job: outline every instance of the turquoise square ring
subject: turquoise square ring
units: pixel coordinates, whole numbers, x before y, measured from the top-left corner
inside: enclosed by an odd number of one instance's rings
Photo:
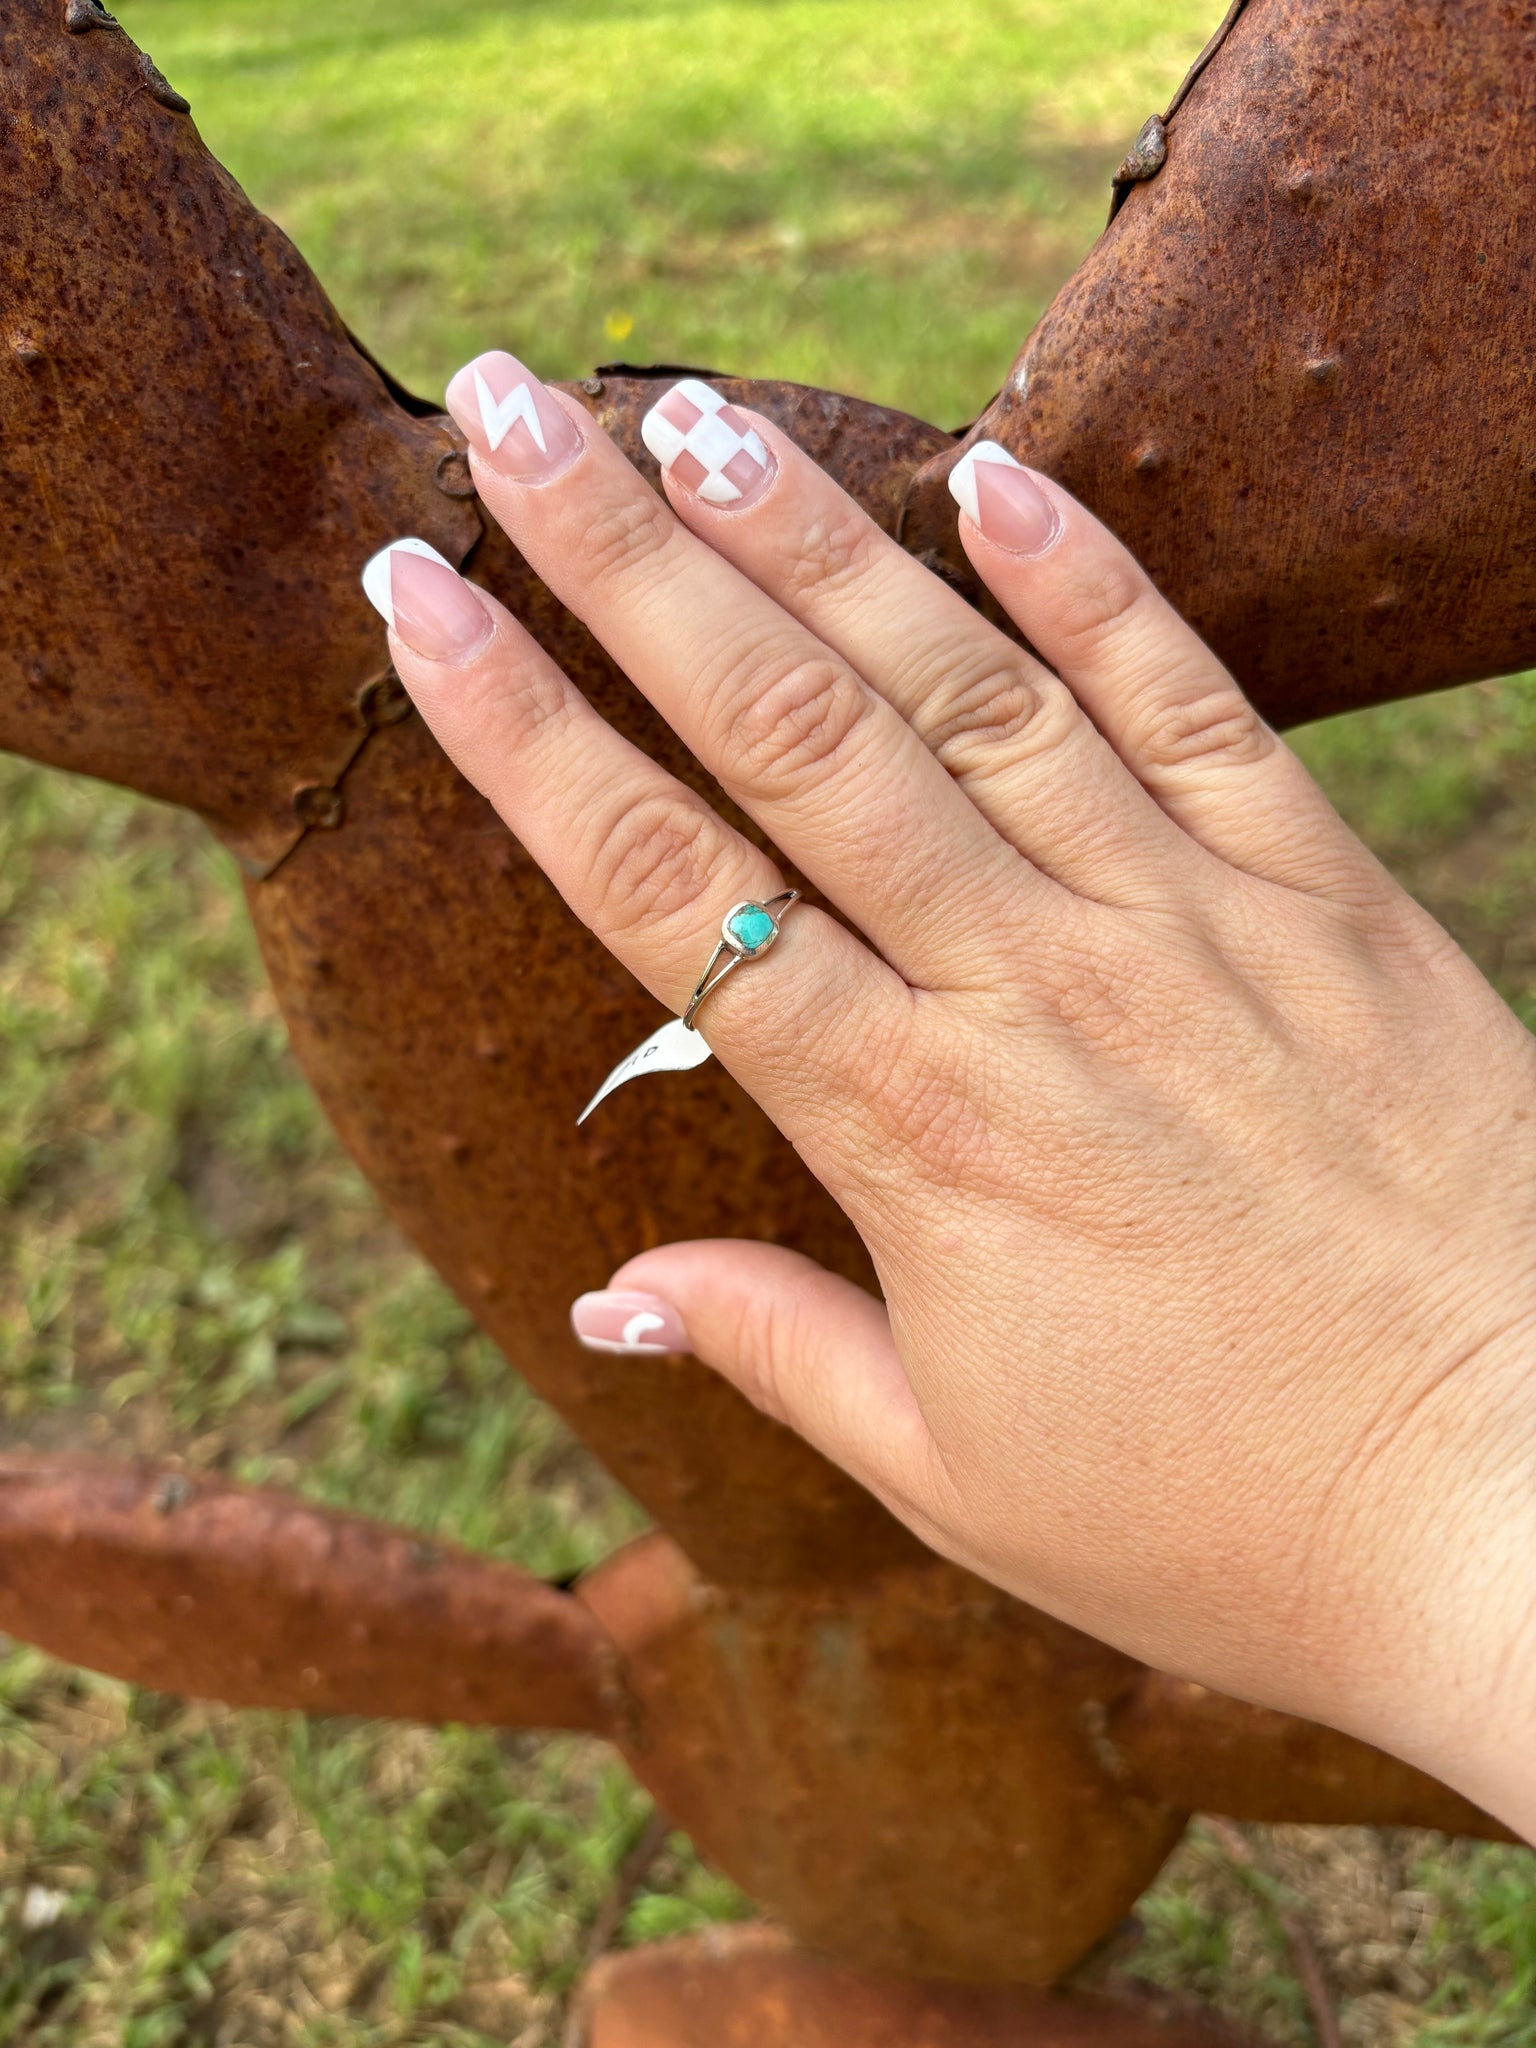
[[[783,916],[799,898],[799,891],[788,890],[762,903],[747,901],[736,904],[723,918],[720,939],[683,1015],[683,1023],[689,1030],[695,1029],[695,1016],[706,998],[740,963],[758,958],[772,946],[778,935]]]

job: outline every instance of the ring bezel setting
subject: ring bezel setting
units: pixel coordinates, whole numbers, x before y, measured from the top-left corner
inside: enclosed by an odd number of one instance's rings
[[[721,937],[683,1015],[683,1023],[690,1031],[696,1028],[694,1020],[701,1005],[726,976],[743,962],[757,959],[767,952],[778,938],[783,916],[799,898],[798,890],[787,890],[763,902],[747,899],[733,905],[721,921]]]

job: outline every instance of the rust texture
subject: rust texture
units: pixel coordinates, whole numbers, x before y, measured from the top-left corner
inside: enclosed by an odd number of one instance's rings
[[[1444,1789],[1347,1739],[1175,1685],[931,1558],[875,1501],[693,1361],[605,1359],[573,1343],[566,1306],[636,1249],[679,1236],[767,1236],[870,1284],[868,1260],[843,1216],[718,1065],[624,1090],[578,1133],[573,1118],[599,1076],[660,1020],[652,1001],[580,926],[411,714],[356,576],[391,536],[419,533],[509,603],[619,729],[698,789],[719,792],[479,512],[457,434],[352,341],[299,256],[204,150],[177,94],[90,0],[12,0],[0,24],[0,579],[0,744],[194,809],[245,863],[251,912],[297,1054],[342,1137],[399,1222],[530,1383],[664,1527],[568,1596],[491,1566],[273,1497],[134,1472],[9,1466],[0,1485],[0,1624],[66,1655],[155,1684],[242,1700],[606,1730],[674,1818],[802,1939],[880,1972],[1047,1983],[1108,1934],[1197,1806],[1251,1818],[1398,1820],[1500,1832]],[[1357,0],[1348,11],[1250,0],[1166,127],[1166,154],[1045,317],[980,427],[1057,475],[1121,531],[1278,723],[1536,661],[1536,419],[1528,401],[1536,24],[1502,0]],[[774,417],[919,557],[974,592],[943,479],[959,444],[941,429],[835,393],[723,377],[729,396]],[[784,2000],[824,2014],[792,2037],[856,2048],[860,2010],[939,2048],[999,2038],[987,2004],[891,1990],[826,2002],[799,1960],[735,1990],[769,2048]],[[653,380],[620,365],[572,387],[651,477],[637,433]],[[1143,2045],[1146,2033],[1060,2032],[1034,2000],[1040,2041]]]
[[[1149,1796],[1239,1820],[1429,1828],[1492,1839],[1518,1839],[1462,1797],[1404,1763],[1341,1734],[1297,1718],[1230,1699],[1198,1685],[1148,1671],[1116,1707],[1105,1727],[1110,1763],[1122,1782]]]
[[[25,1461],[0,1453],[0,1630],[131,1681],[241,1705],[506,1726],[530,1723],[613,1734],[625,1726],[625,1702],[614,1648],[581,1603],[512,1567],[278,1495],[176,1473],[56,1459]]]
[[[1208,2016],[1195,2014],[1164,2001],[987,1989],[877,1978],[796,1948],[771,1930],[748,1927],[716,1930],[605,1959],[592,1973],[581,2001],[576,2039],[583,2048],[1246,2048],[1260,2048],[1254,2038]]]
[[[1536,248],[1527,196],[1536,173],[1536,15],[1504,0],[1250,0],[1168,124],[1166,167],[1128,190],[1118,217],[1030,336],[1000,395],[974,429],[1058,478],[1117,530],[1277,724],[1536,664],[1536,409],[1529,400]],[[916,486],[905,538],[956,559],[946,455]]]

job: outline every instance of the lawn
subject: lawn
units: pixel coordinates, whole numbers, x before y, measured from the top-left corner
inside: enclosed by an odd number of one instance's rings
[[[565,376],[618,357],[698,363],[837,385],[956,424],[987,401],[1027,327],[1102,224],[1107,174],[1147,110],[1164,100],[1219,10],[1210,0],[757,0],[757,4],[574,0],[121,0],[124,23],[187,94],[208,142],[302,247],[351,323],[403,379],[432,394],[469,352],[500,343]],[[190,822],[120,793],[0,760],[0,1425],[13,1442],[166,1453],[449,1534],[557,1576],[593,1561],[636,1525],[634,1512],[523,1389],[384,1221],[297,1078],[243,918],[232,869]],[[319,2048],[560,2041],[563,2003],[650,1807],[596,1744],[229,1715],[70,1673],[0,1642],[0,2043],[40,2048]],[[1536,1860],[1523,1853],[1325,1830],[1246,1830],[1255,1867],[1199,1828],[1146,1902],[1120,1967],[1200,1992],[1287,2043],[1314,2039],[1278,1909],[1289,1900],[1310,1920],[1350,2048],[1536,2048]],[[1353,821],[1536,1023],[1536,695],[1505,682],[1307,733],[1304,750]],[[747,1910],[677,1835],[666,1839],[624,1911],[617,1939],[638,1940]]]

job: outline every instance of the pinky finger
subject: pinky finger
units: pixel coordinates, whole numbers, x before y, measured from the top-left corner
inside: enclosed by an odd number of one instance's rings
[[[1218,658],[1174,609],[1127,549],[1097,518],[1054,481],[1021,466],[998,443],[978,442],[951,472],[951,489],[963,511],[961,538],[979,573],[1032,645],[1063,680],[1142,785],[1187,833],[1223,861],[1283,886],[1352,900],[1371,899],[1389,884],[1378,864],[1340,818],[1296,755],[1262,719]]]

